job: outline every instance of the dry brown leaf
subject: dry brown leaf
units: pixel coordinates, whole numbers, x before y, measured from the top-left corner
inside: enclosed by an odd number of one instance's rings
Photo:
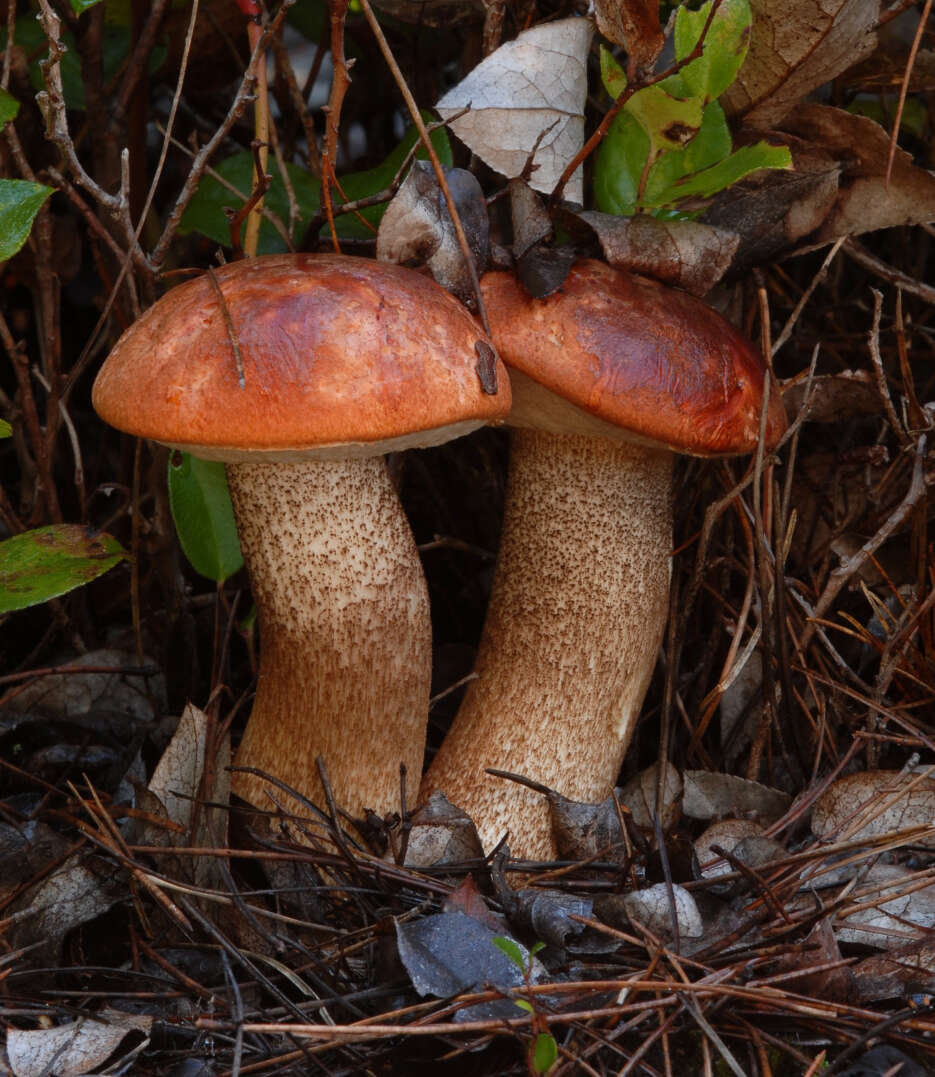
[[[596,235],[608,263],[618,268],[634,271],[671,285],[678,286],[698,296],[704,296],[720,279],[730,266],[740,241],[739,235],[729,231],[693,221],[662,221],[644,214],[631,218],[624,218],[595,211],[568,211],[563,214],[563,224],[570,219],[581,222]]]
[[[875,380],[868,370],[846,370],[836,374],[818,376],[812,379],[809,400],[808,422],[837,422],[868,415],[876,415],[880,410],[880,397]],[[790,421],[798,415],[804,405],[807,381],[803,379],[783,387],[783,399]]]
[[[932,992],[935,988],[935,940],[926,940],[879,955],[867,958],[855,965],[853,970],[857,987],[858,1000],[863,1003],[898,997],[914,992]]]
[[[658,765],[654,764],[630,780],[620,791],[619,798],[621,803],[627,807],[636,825],[647,830],[655,830],[656,797]],[[663,831],[668,831],[677,823],[681,812],[682,779],[675,767],[667,762],[664,788],[661,823]]]
[[[793,170],[764,170],[719,193],[704,214],[704,222],[738,234],[741,238],[739,249],[731,266],[731,276],[735,277],[747,268],[764,264],[772,255],[787,249],[819,229],[834,205],[837,196],[841,166],[832,156],[820,148],[788,134],[771,132],[769,141],[786,143],[793,155]]]
[[[75,672],[46,676],[13,691],[3,703],[3,708],[17,712],[37,710],[65,718],[74,718],[95,711],[110,711],[143,721],[151,721],[157,715],[153,705],[160,709],[165,703],[165,679],[161,673],[146,678],[131,674],[91,672]],[[139,663],[135,655],[114,649],[99,649],[60,663],[67,667],[137,667]],[[155,665],[149,659],[143,658],[143,666]]]
[[[407,866],[421,867],[459,863],[475,859],[483,859],[484,853],[475,825],[466,813],[449,802],[442,792],[437,791],[412,814],[410,835],[406,851],[405,862]]]
[[[521,175],[535,147],[534,170],[528,180],[534,189],[549,193],[582,146],[584,133],[584,109],[587,92],[587,60],[593,28],[589,19],[570,18],[533,27],[495,51],[438,101],[437,109],[444,119],[469,106],[471,111],[451,124],[451,130],[492,168],[511,179]],[[566,187],[568,198],[580,202],[583,197],[583,176],[579,168]]]
[[[874,120],[826,105],[804,104],[797,108],[783,123],[784,129],[819,146],[839,159],[842,167],[841,188],[834,206],[810,240],[816,244],[826,243],[842,236],[909,224],[927,223],[935,219],[935,174],[914,165],[909,154],[897,148],[888,187],[885,178],[890,149],[890,135]]]
[[[731,818],[716,822],[707,828],[693,844],[703,879],[708,879],[733,872],[732,866],[712,850],[712,846],[718,846],[731,854],[744,839],[753,836],[764,836],[764,829],[760,824],[752,820]]]
[[[811,825],[816,836],[837,839],[846,834],[849,840],[870,839],[912,827],[932,826],[932,835],[913,839],[913,844],[935,847],[935,778],[925,777],[920,781],[917,774],[894,771],[867,771],[853,774],[834,782],[814,804]],[[902,792],[910,783],[914,783],[912,788]]]
[[[791,797],[783,791],[731,775],[705,771],[684,771],[683,812],[690,818],[707,819],[739,813],[754,813],[763,820],[775,820],[785,812],[791,802]]]
[[[659,18],[659,5],[657,0],[594,0],[594,12],[597,26],[601,34],[614,43],[625,47],[630,58],[638,69],[649,68],[656,61],[664,46],[664,37]]]
[[[835,920],[835,935],[840,942],[862,945],[878,949],[896,949],[929,936],[935,925],[935,884],[912,891],[918,875],[901,867],[877,865],[874,875],[876,879],[882,879],[874,893],[857,899],[864,906],[868,901],[873,903]]]
[[[23,914],[9,936],[14,948],[42,941],[41,950],[30,955],[35,959],[55,959],[66,934],[73,929],[99,916],[127,896],[125,882],[112,872],[97,874],[75,854],[64,862],[58,870],[26,891],[11,907],[11,912]]]
[[[803,943],[797,944],[796,949],[780,958],[775,968],[775,974],[803,972],[785,983],[787,988],[797,993],[828,1000],[847,1003],[853,1001],[856,993],[856,987],[852,970],[846,966],[814,972],[808,972],[813,968],[842,961],[842,957],[830,919],[826,917],[816,924]]]
[[[56,1027],[28,1030],[10,1028],[7,1034],[7,1054],[14,1077],[76,1077],[93,1072],[103,1074],[123,1072],[130,1061],[148,1045],[153,1017],[130,1014],[114,1010],[103,1010],[95,1019],[87,1018]],[[123,1048],[118,1058],[111,1057]],[[100,1070],[105,1061],[111,1063]]]
[[[157,764],[148,788],[164,808],[169,820],[183,827],[183,831],[165,830],[155,827],[157,844],[165,843],[168,834],[168,845],[222,848],[227,846],[227,813],[222,807],[209,807],[210,803],[225,805],[229,802],[230,776],[226,768],[230,765],[230,741],[226,735],[219,744],[209,744],[209,736],[216,727],[203,712],[192,704],[187,704],[171,742]],[[196,857],[180,867],[197,885],[216,886],[221,883],[218,860],[213,857]]]
[[[807,94],[870,54],[876,46],[876,28],[879,18],[879,0],[792,0],[780,6],[772,0],[751,0],[754,18],[749,52],[736,81],[720,99],[730,116],[742,117],[748,126],[765,129],[779,123]]]
[[[653,886],[625,894],[622,900],[630,920],[639,923],[658,937],[666,940],[674,938],[673,921],[673,910],[677,920],[680,939],[699,938],[704,932],[703,921],[697,905],[690,892],[675,883],[672,888],[674,902],[670,899],[669,888],[664,882]]]

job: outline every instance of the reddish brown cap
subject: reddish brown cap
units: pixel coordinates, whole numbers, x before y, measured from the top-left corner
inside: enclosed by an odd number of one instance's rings
[[[242,357],[244,383],[241,388],[231,334],[216,289],[207,274],[172,289],[123,334],[100,371],[93,389],[93,403],[100,416],[117,428],[216,459],[286,458],[308,451],[352,446],[354,456],[387,450],[382,443],[427,444],[447,439],[443,436],[413,436],[452,427],[451,436],[505,416],[511,404],[508,377],[498,362],[497,394],[484,393],[479,368],[490,388],[489,343],[467,310],[430,279],[402,267],[346,256],[297,254],[243,260],[214,270]]]
[[[684,292],[615,269],[600,261],[584,260],[576,263],[561,290],[544,299],[533,299],[511,273],[488,273],[481,282],[493,339],[506,364],[595,417],[653,443],[696,455],[744,453],[756,448],[767,368],[756,351],[728,322],[700,300]],[[771,385],[765,444],[774,445],[787,427],[780,391]]]

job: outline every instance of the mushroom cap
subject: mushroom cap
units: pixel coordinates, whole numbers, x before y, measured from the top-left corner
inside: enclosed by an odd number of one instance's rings
[[[487,273],[481,283],[493,340],[506,364],[526,377],[514,378],[515,425],[537,426],[536,413],[545,395],[540,391],[533,404],[524,407],[520,399],[526,386],[545,388],[586,413],[577,423],[571,409],[553,412],[541,424],[553,432],[591,432],[626,438],[695,455],[737,454],[752,451],[758,442],[765,378],[772,377],[758,353],[726,320],[697,298],[685,292],[618,270],[596,260],[578,261],[560,290],[544,299],[532,298],[511,273]],[[766,446],[774,445],[788,426],[780,392],[772,381],[766,426]]]
[[[348,256],[293,254],[240,261],[213,270],[215,285],[207,273],[170,290],[122,335],[99,372],[93,390],[93,405],[102,418],[121,430],[187,450],[203,458],[233,461],[370,456],[397,448],[438,443],[505,416],[511,404],[508,377],[498,361],[497,394],[484,393],[477,365],[490,343],[465,308],[429,278],[401,267]],[[239,382],[232,332],[239,343],[245,384]]]

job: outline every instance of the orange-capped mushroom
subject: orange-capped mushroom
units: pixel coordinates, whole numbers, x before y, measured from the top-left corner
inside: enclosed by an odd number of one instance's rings
[[[478,342],[490,353],[490,345],[464,307],[429,279],[400,267],[342,256],[283,255],[233,263],[169,291],[120,338],[97,377],[92,400],[102,418],[124,431],[226,463],[240,539],[259,616],[261,656],[256,698],[235,762],[275,775],[313,801],[322,802],[315,757],[323,756],[338,804],[358,816],[367,807],[383,813],[399,806],[399,764],[404,761],[413,777],[421,771],[430,685],[431,645],[428,597],[414,541],[380,456],[392,450],[438,444],[506,415],[511,398],[502,364],[495,394],[477,376]],[[261,778],[235,773],[233,790],[252,804],[270,806]]]
[[[725,455],[751,452],[757,445],[765,386],[772,375],[746,340],[720,316],[695,297],[592,261],[580,261],[559,291],[545,299],[532,299],[512,274],[490,273],[481,281],[493,341],[510,370],[514,402],[508,422],[514,428],[504,524],[492,595],[472,681],[450,731],[422,783],[422,798],[439,789],[472,816],[488,850],[508,832],[512,852],[521,858],[550,859],[555,853],[545,799],[525,787],[486,775],[486,767],[520,773],[575,800],[598,801],[609,795],[622,763],[656,659],[667,617],[672,537],[671,478],[673,454]],[[778,387],[770,386],[765,442],[772,447],[787,427]]]

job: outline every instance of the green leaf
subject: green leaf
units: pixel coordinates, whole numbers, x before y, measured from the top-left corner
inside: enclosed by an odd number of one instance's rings
[[[647,180],[641,205],[652,208],[666,203],[659,195],[684,178],[708,168],[729,156],[732,146],[730,133],[723,110],[718,103],[713,102],[705,109],[700,127],[694,139],[685,147],[663,153],[650,170]]]
[[[514,1005],[525,1012],[532,1014],[534,1011],[533,1006],[527,1000],[521,999],[513,999]]]
[[[80,16],[83,13],[100,2],[100,0],[69,0],[71,8],[75,14]]]
[[[650,151],[653,156],[664,150],[682,147],[695,136],[702,123],[703,110],[701,99],[694,97],[678,97],[671,94],[662,82],[635,93],[627,102],[623,109],[636,118],[650,139]]]
[[[0,179],[0,262],[6,261],[20,250],[28,238],[34,219],[45,201],[53,192],[53,188],[28,181],[18,180]]]
[[[42,28],[35,18],[18,18],[16,23],[14,40],[24,51],[29,58],[29,75],[32,86],[37,91],[46,89],[39,63],[48,56],[48,45]],[[63,27],[61,37],[65,50],[60,62],[63,90],[66,104],[69,109],[82,110],[86,107],[80,58],[71,32]],[[123,24],[107,20],[102,33],[102,50],[104,82],[110,82],[128,57],[131,43],[129,23]],[[167,54],[165,45],[159,44],[152,50],[147,68],[152,74],[162,65]],[[6,48],[7,27],[0,27],[0,48]]]
[[[510,960],[521,972],[525,973],[527,968],[527,960],[523,950],[517,942],[508,936],[495,936],[492,940],[493,944],[507,956]]]
[[[600,65],[602,82],[609,95],[616,99],[626,89],[628,82],[625,72],[606,46],[600,45]]]
[[[48,601],[91,581],[115,566],[127,555],[118,542],[110,536],[79,525],[53,525],[21,533],[0,543],[0,613],[17,610]]]
[[[253,154],[245,151],[226,158],[215,171],[240,193],[235,194],[211,175],[203,179],[197,192],[182,217],[181,228],[183,232],[198,231],[223,246],[230,246],[230,232],[224,207],[240,207],[252,190]],[[385,160],[373,169],[340,176],[339,181],[349,200],[353,201],[380,192],[389,186],[418,137],[416,128],[410,128],[403,140]],[[319,210],[319,185],[317,180],[298,166],[287,163],[287,172],[298,204],[299,216],[289,235],[294,246],[301,241],[308,223]],[[272,161],[268,170],[273,179],[265,196],[265,205],[289,228],[289,201],[278,168]],[[265,218],[261,223],[258,247],[259,254],[281,253],[289,249],[280,232]],[[337,219],[336,225],[339,236],[371,237],[375,234],[351,214]],[[448,165],[453,162],[450,142],[444,129],[440,129],[431,135],[433,145],[442,163]],[[385,204],[364,209],[361,215],[376,228],[385,210]],[[343,200],[338,192],[333,193],[334,204],[339,205]],[[423,158],[426,152],[422,148],[416,156]]]
[[[10,424],[4,420],[0,419],[0,438],[7,438],[12,436],[12,428]]]
[[[544,949],[546,945],[544,941],[538,941],[529,948],[529,953],[531,957],[536,955]]]
[[[702,98],[705,104],[717,98],[734,82],[747,54],[752,24],[752,15],[749,0],[723,0],[705,36],[702,55],[682,69],[679,74],[688,94]],[[695,47],[707,21],[712,5],[709,0],[699,10],[692,11],[686,7],[679,7],[675,22],[674,39],[677,60],[682,61]]]
[[[594,175],[594,191],[596,207],[602,212],[624,216],[630,216],[636,211],[640,180],[650,147],[648,136],[632,114],[623,109],[615,118],[607,134],[599,146],[596,156]]]
[[[668,205],[688,197],[707,198],[730,186],[754,172],[764,169],[786,169],[792,167],[791,153],[786,146],[772,146],[764,141],[754,145],[743,147],[713,166],[679,181],[657,195],[655,205]]]
[[[317,43],[321,38],[327,24],[327,14],[326,5],[320,0],[304,0],[290,8],[286,16],[286,22],[295,28],[310,42]]]
[[[532,1055],[532,1062],[534,1070],[538,1073],[546,1073],[556,1061],[558,1054],[557,1044],[553,1036],[548,1033],[540,1033],[536,1038]]]
[[[19,110],[19,102],[6,90],[0,88],[0,127],[16,117]]]
[[[170,455],[168,470],[170,506],[182,549],[195,571],[220,583],[240,569],[243,561],[223,463],[202,460],[179,450]]]

